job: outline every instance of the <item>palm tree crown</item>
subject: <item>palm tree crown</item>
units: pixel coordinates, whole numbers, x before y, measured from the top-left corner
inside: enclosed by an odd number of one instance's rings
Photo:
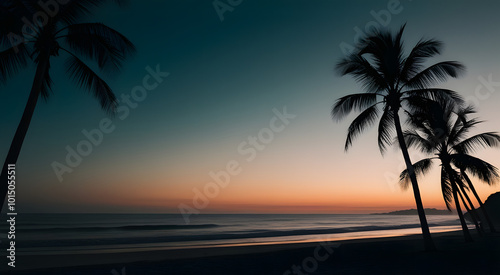
[[[377,30],[371,35],[361,40],[356,51],[339,62],[336,67],[341,75],[351,75],[363,85],[364,93],[351,94],[338,99],[332,110],[332,115],[335,119],[340,120],[353,111],[362,111],[358,117],[354,119],[349,128],[345,146],[346,151],[351,145],[354,139],[364,130],[375,123],[376,119],[380,117],[378,129],[378,144],[382,153],[391,144],[394,127],[394,119],[393,112],[398,112],[401,108],[408,107],[404,110],[408,112],[423,98],[436,99],[446,99],[461,102],[461,97],[453,91],[445,89],[429,88],[429,86],[446,80],[450,77],[457,77],[465,69],[463,65],[454,61],[448,61],[440,62],[424,68],[424,64],[428,59],[441,53],[443,45],[440,41],[432,39],[420,40],[407,56],[405,55],[402,36],[405,27],[404,24],[394,37],[390,32]]]
[[[134,45],[124,36],[117,31],[101,23],[79,23],[80,18],[89,13],[91,8],[95,7],[106,1],[102,0],[72,0],[63,5],[59,5],[59,11],[52,16],[46,15],[47,20],[43,22],[32,22],[31,27],[18,18],[31,18],[38,12],[44,12],[36,0],[18,0],[16,1],[4,1],[1,6],[3,28],[0,29],[0,43],[4,49],[0,54],[0,81],[5,82],[16,73],[27,66],[30,59],[37,65],[45,62],[39,94],[45,99],[49,97],[53,82],[50,75],[50,58],[58,56],[62,53],[67,53],[67,58],[65,63],[67,73],[78,85],[91,92],[93,96],[97,98],[102,108],[109,113],[113,113],[117,105],[116,97],[108,85],[84,60],[95,60],[100,71],[106,73],[118,71],[122,66],[122,61],[136,51]]]
[[[478,134],[468,137],[469,132],[477,125],[483,122],[477,118],[469,118],[468,116],[476,112],[472,106],[461,108],[452,107],[450,103],[428,101],[427,106],[409,117],[408,122],[415,128],[406,130],[404,134],[408,147],[413,147],[426,154],[434,154],[436,157],[424,159],[414,164],[416,175],[424,174],[432,168],[432,159],[439,159],[443,163],[449,163],[459,170],[474,175],[482,181],[490,185],[495,184],[499,176],[497,168],[489,163],[470,155],[480,148],[496,147],[500,146],[500,135],[496,132],[487,132]],[[403,186],[407,187],[409,183],[409,178],[406,169],[400,176]],[[443,193],[447,207],[449,208],[450,197]]]
[[[97,98],[102,108],[110,114],[114,114],[117,107],[117,99],[109,86],[83,59],[96,61],[98,69],[102,72],[118,71],[122,66],[123,60],[135,52],[135,47],[125,36],[115,30],[100,23],[79,23],[80,19],[93,8],[105,2],[105,0],[69,0],[60,5],[49,14],[41,5],[44,1],[28,0],[4,0],[0,5],[0,82],[5,82],[20,70],[28,66],[28,61],[32,60],[36,67],[35,75],[26,106],[14,136],[0,175],[0,196],[4,201],[7,191],[7,170],[8,164],[16,164],[37,103],[40,96],[45,99],[49,97],[53,84],[50,74],[51,59],[63,53],[68,56],[65,63],[67,75],[80,86]],[[28,22],[32,18],[40,18],[37,22]],[[114,0],[122,4],[123,0]]]
[[[424,108],[414,112],[408,119],[409,124],[415,128],[404,131],[406,144],[417,149],[426,154],[434,154],[435,157],[423,159],[414,164],[416,176],[426,174],[432,167],[432,159],[439,159],[441,163],[441,190],[447,208],[451,209],[452,200],[458,201],[457,193],[473,188],[467,173],[471,174],[488,184],[494,184],[499,176],[497,168],[489,163],[471,155],[479,148],[496,147],[500,145],[500,135],[495,132],[485,132],[468,137],[470,130],[483,121],[468,116],[475,113],[474,107],[458,107],[448,102],[427,101]],[[407,169],[401,173],[400,178],[403,187],[407,187],[410,181]],[[462,213],[455,202],[459,217]],[[469,186],[464,184],[469,181]]]

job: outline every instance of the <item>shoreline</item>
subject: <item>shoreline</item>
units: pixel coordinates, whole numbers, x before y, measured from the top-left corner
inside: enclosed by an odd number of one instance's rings
[[[262,237],[258,238],[252,237],[246,237],[231,239],[211,240],[207,240],[187,242],[168,242],[144,243],[145,246],[139,246],[132,244],[106,245],[106,248],[93,248],[93,246],[76,246],[69,249],[65,249],[49,251],[45,250],[36,250],[18,252],[19,256],[33,256],[37,255],[42,256],[57,256],[63,254],[106,254],[117,253],[144,252],[164,250],[198,249],[203,248],[232,247],[243,247],[261,245],[275,245],[288,244],[313,243],[319,240],[324,241],[347,241],[349,240],[393,237],[413,235],[419,235],[421,228],[406,228],[356,231],[339,233],[335,232],[331,233],[293,235],[272,237]],[[458,226],[439,226],[435,227],[431,227],[431,233],[435,234],[460,230]],[[149,244],[156,244],[153,246],[146,246]],[[178,245],[181,243],[185,245]]]
[[[16,274],[77,274],[79,270],[87,272],[82,274],[110,274],[111,267],[118,268],[127,267],[143,270],[179,270],[168,274],[197,274],[180,271],[190,266],[202,266],[206,270],[218,270],[224,267],[224,262],[229,263],[228,270],[242,268],[238,274],[246,274],[244,265],[262,263],[258,265],[263,268],[282,265],[286,266],[293,255],[303,255],[298,261],[312,256],[320,246],[331,252],[331,259],[342,258],[341,262],[348,263],[364,255],[376,261],[383,262],[395,256],[403,254],[418,255],[425,258],[432,254],[450,253],[454,255],[461,252],[466,253],[474,251],[475,255],[482,255],[489,252],[496,259],[500,258],[500,234],[490,234],[480,239],[474,231],[475,243],[464,243],[461,231],[453,231],[433,234],[438,250],[437,252],[424,253],[421,234],[415,234],[403,236],[341,240],[337,241],[310,242],[279,244],[262,244],[247,246],[227,246],[162,250],[100,254],[58,255],[40,255],[23,257],[19,256],[16,269]],[[144,272],[129,274],[157,274],[151,271]],[[487,273],[490,267],[483,265],[483,271]],[[225,274],[218,271],[214,273],[197,273],[200,274]],[[277,274],[275,273],[262,273],[261,270],[254,274]],[[265,264],[269,259],[277,259],[273,262]],[[339,268],[346,264],[340,264],[335,270]],[[1,271],[9,271],[1,267]],[[500,263],[495,267],[500,269]],[[236,266],[235,262],[242,262]],[[326,260],[323,266],[327,266]],[[327,264],[333,264],[329,260]]]

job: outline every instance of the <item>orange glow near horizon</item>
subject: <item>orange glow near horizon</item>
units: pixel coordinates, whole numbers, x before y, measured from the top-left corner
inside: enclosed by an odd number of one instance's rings
[[[377,213],[416,208],[412,190],[402,190],[397,182],[397,177],[403,168],[398,151],[387,152],[382,158],[376,147],[355,147],[346,154],[339,150],[339,146],[324,149],[321,145],[296,148],[294,152],[290,152],[288,142],[274,144],[258,156],[258,161],[246,162],[244,158],[231,156],[219,160],[198,158],[188,161],[169,164],[153,158],[149,161],[156,165],[145,165],[140,169],[129,168],[126,163],[116,162],[112,165],[122,168],[114,170],[96,163],[89,163],[87,169],[93,173],[86,173],[82,170],[75,171],[71,183],[57,183],[37,185],[20,193],[35,205],[32,211],[45,211],[52,212],[56,209],[71,212],[180,213],[178,205],[182,203],[204,214],[215,213],[331,213],[348,214]],[[434,167],[429,174],[418,180],[424,208],[446,209],[439,185],[439,164],[435,163]],[[226,186],[215,191],[208,188],[215,182],[209,175],[209,171],[221,171],[229,159],[236,158],[241,165],[241,173],[230,177],[230,181]],[[482,200],[486,200],[490,194],[500,191],[500,185],[489,186],[474,179],[475,186]],[[478,156],[497,166],[495,151]],[[204,193],[209,204],[199,209],[192,203],[195,198],[203,205],[203,200],[198,193]],[[412,159],[418,160],[423,157],[413,152]],[[21,182],[27,174],[19,174]],[[147,163],[147,158],[140,160]]]
[[[142,209],[141,212],[164,213],[180,213],[178,206],[183,204],[198,210],[201,214],[218,213],[259,213],[270,214],[274,213],[303,214],[313,213],[324,214],[352,214],[375,213],[416,208],[412,190],[390,190],[378,187],[374,183],[374,188],[363,192],[356,187],[339,189],[338,184],[329,186],[320,184],[308,186],[290,185],[274,183],[273,188],[264,188],[249,184],[240,184],[234,182],[214,195],[207,194],[201,195],[204,185],[190,186],[186,184],[185,188],[179,188],[171,189],[165,192],[165,186],[158,184],[153,188],[131,188],[132,184],[122,184],[120,189],[118,184],[110,184],[93,189],[85,189],[85,193],[69,194],[65,200],[67,204],[76,203],[91,204],[109,209],[110,207],[117,210]],[[421,190],[424,207],[429,208],[446,209],[441,195],[435,187],[430,188],[427,182],[421,181]],[[477,189],[483,201],[491,194],[498,191],[498,187],[489,187],[485,185],[477,185]],[[193,201],[196,197],[198,204],[204,204],[205,199],[209,204],[203,208],[197,208]],[[286,191],[281,191],[286,187]],[[194,187],[197,191],[193,191]]]
[[[198,210],[200,214],[221,213],[308,214],[353,214],[376,213],[416,208],[412,190],[407,190],[383,188],[386,184],[374,183],[371,188],[365,189],[366,185],[362,184],[354,185],[349,188],[342,184],[315,184],[307,185],[276,183],[272,185],[243,183],[236,180],[225,188],[221,188],[216,195],[204,194],[205,200],[198,191],[202,191],[205,185],[185,184],[182,189],[177,186],[168,189],[160,183],[150,185],[147,189],[136,184],[121,182],[109,182],[105,185],[81,186],[75,190],[74,186],[56,189],[50,196],[45,196],[43,203],[38,197],[29,198],[37,202],[51,207],[49,202],[54,201],[64,204],[65,208],[60,208],[63,212],[78,209],[78,205],[93,205],[86,212],[105,212],[180,213],[178,205],[183,204]],[[423,203],[425,208],[446,209],[439,188],[426,181],[421,181],[420,186]],[[496,186],[491,187],[484,184],[477,184],[476,188],[481,198],[484,202],[490,194],[498,192],[500,188]],[[198,204],[203,204],[204,200],[208,201],[208,206],[201,208],[197,208],[193,201],[196,197]],[[474,204],[478,206],[473,198]]]

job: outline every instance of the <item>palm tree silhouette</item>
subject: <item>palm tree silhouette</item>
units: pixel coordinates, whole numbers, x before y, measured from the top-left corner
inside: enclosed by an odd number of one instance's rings
[[[0,195],[4,201],[7,190],[7,165],[16,163],[37,103],[40,96],[45,99],[49,97],[53,82],[50,75],[50,65],[52,57],[58,57],[62,52],[68,56],[65,64],[67,73],[78,85],[91,93],[99,102],[102,108],[109,114],[114,114],[117,104],[116,97],[106,82],[83,61],[81,57],[95,61],[101,72],[112,72],[120,69],[124,60],[135,51],[134,45],[124,36],[115,30],[100,23],[79,23],[80,19],[92,9],[106,1],[102,0],[70,0],[63,5],[59,5],[57,13],[50,16],[46,14],[46,22],[33,22],[28,29],[20,18],[33,18],[35,14],[45,13],[36,0],[17,0],[15,1],[3,1],[0,5],[1,20],[0,39],[1,46],[5,49],[0,54],[0,81],[4,82],[21,69],[27,67],[29,59],[33,61],[36,66],[36,72],[27,103],[8,152],[0,177],[2,181]],[[24,37],[24,43],[13,44],[12,41],[18,41]],[[124,1],[114,0],[120,4]]]
[[[345,151],[351,146],[353,141],[361,132],[374,123],[380,117],[378,128],[378,145],[382,154],[388,145],[392,144],[392,135],[395,130],[405,163],[410,175],[419,218],[422,230],[425,248],[428,251],[435,250],[426,219],[417,181],[404,138],[400,120],[399,111],[405,107],[410,107],[418,102],[419,98],[446,99],[461,102],[460,96],[452,91],[444,89],[429,88],[429,86],[452,77],[456,77],[464,70],[464,66],[457,62],[451,61],[441,62],[424,68],[424,62],[442,51],[442,42],[432,39],[420,40],[408,55],[404,54],[402,36],[405,26],[404,24],[394,36],[390,31],[376,30],[371,34],[362,39],[354,52],[343,58],[335,67],[341,75],[350,75],[363,85],[365,93],[350,94],[337,100],[332,110],[332,117],[337,120],[341,120],[352,111],[362,111],[349,126],[345,147]]]
[[[471,180],[463,168],[460,168],[461,174],[464,179],[468,184],[469,189],[470,189],[478,202],[480,206],[481,211],[486,220],[487,221],[490,232],[495,233],[496,231],[495,227],[494,226],[488,213],[488,211],[485,207],[476,190]],[[491,185],[495,182],[491,178],[487,178],[482,180],[484,181],[484,182],[490,185]]]
[[[435,154],[435,157],[423,159],[414,164],[416,176],[427,173],[431,168],[433,159],[439,159],[441,163],[441,187],[444,200],[449,210],[453,199],[460,220],[466,241],[472,240],[460,207],[459,198],[463,196],[463,204],[468,209],[466,199],[470,207],[471,216],[475,222],[477,218],[474,207],[466,191],[466,186],[463,180],[469,173],[492,185],[495,179],[499,177],[497,168],[481,159],[469,155],[479,147],[491,147],[500,145],[500,135],[493,132],[481,133],[467,138],[468,132],[476,125],[482,122],[476,118],[469,119],[468,115],[476,113],[474,108],[470,106],[463,108],[447,102],[426,101],[425,107],[413,112],[407,121],[416,128],[404,131],[404,137],[408,147],[414,147],[426,154]],[[406,189],[409,184],[408,170],[404,170],[400,176],[400,182]],[[469,187],[473,186],[469,179]]]

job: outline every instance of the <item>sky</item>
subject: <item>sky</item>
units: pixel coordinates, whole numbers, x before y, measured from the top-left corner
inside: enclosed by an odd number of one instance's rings
[[[110,119],[107,132],[73,168],[66,159],[70,151],[89,143],[89,138],[81,132],[97,130],[108,117],[93,97],[73,84],[64,71],[64,54],[51,62],[51,74],[55,84],[50,99],[39,101],[17,165],[17,199],[20,212],[178,213],[182,210],[194,213],[366,213],[415,208],[412,191],[399,188],[396,177],[404,168],[400,151],[392,147],[383,157],[378,150],[375,129],[370,129],[358,138],[348,152],[343,151],[348,126],[354,114],[337,124],[329,115],[336,98],[360,91],[361,87],[351,77],[340,77],[334,70],[335,63],[345,54],[346,45],[353,45],[361,32],[376,24],[395,30],[406,23],[404,38],[408,50],[421,38],[437,38],[445,43],[444,53],[431,61],[457,60],[466,65],[467,74],[437,86],[455,90],[476,106],[484,122],[476,132],[499,130],[497,103],[500,97],[500,37],[497,1],[338,1],[186,1],[132,1],[124,7],[106,4],[81,21],[103,23],[121,32],[135,44],[138,53],[125,62],[122,72],[103,76],[118,97],[136,95],[134,104],[120,103],[128,112]],[[5,157],[25,105],[34,75],[33,65],[0,87],[4,100],[0,101],[0,157]],[[434,172],[419,181],[424,207],[445,209],[440,192],[438,166],[436,162]],[[167,72],[155,88],[140,94],[138,88],[152,71]],[[499,167],[498,150],[478,151],[477,156]],[[500,191],[500,185],[490,187],[478,182],[476,186],[483,200],[492,193]],[[72,171],[56,175],[54,163],[65,165]],[[411,157],[414,162],[426,156],[412,150]],[[157,80],[158,72],[147,81]]]

